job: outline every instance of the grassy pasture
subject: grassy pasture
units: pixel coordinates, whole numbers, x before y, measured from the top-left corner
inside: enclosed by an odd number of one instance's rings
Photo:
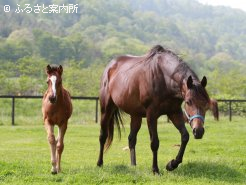
[[[176,144],[180,144],[180,135],[174,126],[165,122],[165,116],[159,120],[158,128],[160,143],[158,158],[161,175],[157,176],[153,175],[151,171],[152,155],[150,148],[148,130],[145,121],[143,123],[138,135],[137,151],[137,167],[130,166],[129,150],[124,151],[123,149],[128,143],[127,138],[129,131],[129,126],[127,123],[120,142],[118,139],[116,131],[114,141],[112,146],[105,155],[103,168],[96,167],[99,148],[98,136],[100,127],[92,121],[85,124],[74,124],[72,121],[78,118],[72,118],[65,139],[65,148],[62,160],[62,173],[55,175],[50,175],[50,154],[45,131],[40,120],[36,123],[32,125],[25,125],[21,120],[18,126],[13,127],[5,124],[0,125],[0,184],[178,184],[246,184],[246,147],[245,143],[246,123],[244,118],[235,118],[233,122],[229,122],[227,118],[222,118],[220,122],[214,122],[211,117],[207,117],[204,139],[200,140],[196,140],[191,136],[184,157],[183,163],[173,172],[166,172],[165,167],[166,163],[175,157],[178,151]],[[188,125],[187,125],[190,133],[192,133]]]

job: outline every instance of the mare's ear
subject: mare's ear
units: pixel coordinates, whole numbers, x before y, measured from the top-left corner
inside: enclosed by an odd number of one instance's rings
[[[62,65],[59,65],[58,70],[58,71],[61,76],[63,72],[63,68]]]
[[[51,66],[49,65],[47,65],[46,68],[46,73],[49,74],[50,74],[51,70]]]
[[[187,85],[188,89],[191,89],[193,85],[193,81],[191,76],[189,76],[187,81]]]
[[[219,119],[219,113],[218,104],[216,100],[214,99],[210,99],[209,106],[209,110],[213,113],[214,119],[218,121]]]
[[[201,85],[205,88],[207,84],[207,79],[205,75],[201,81]]]

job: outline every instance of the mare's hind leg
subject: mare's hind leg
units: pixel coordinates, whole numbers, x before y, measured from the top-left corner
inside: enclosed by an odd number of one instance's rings
[[[57,174],[57,170],[56,165],[57,161],[56,160],[56,144],[57,142],[55,138],[54,131],[54,126],[49,124],[50,123],[45,123],[45,127],[47,132],[47,136],[50,147],[51,155],[51,162],[52,166],[51,171],[52,174]]]
[[[150,136],[151,144],[151,148],[153,155],[153,157],[152,170],[155,175],[155,173],[159,174],[159,170],[158,165],[157,156],[159,145],[159,140],[157,130],[157,119],[155,115],[156,114],[151,111],[148,111],[147,114],[147,122]]]
[[[170,119],[173,123],[175,126],[179,131],[181,135],[181,145],[178,153],[176,157],[177,158],[172,160],[166,165],[166,169],[169,171],[171,171],[177,168],[180,163],[182,163],[182,161],[186,146],[189,140],[189,134],[185,126],[185,124],[182,111],[181,109],[180,112],[175,114],[169,115],[168,115]]]
[[[105,113],[101,113],[101,127],[99,139],[100,145],[100,150],[98,159],[97,164],[97,166],[102,166],[103,164],[103,157],[104,147],[106,140],[108,136],[108,125],[106,124],[111,124],[108,122],[113,121],[113,119],[109,120],[111,115],[110,116],[111,112],[103,112]]]
[[[130,151],[131,165],[136,165],[136,158],[135,147],[137,140],[137,134],[141,126],[142,118],[140,117],[131,116],[130,131],[130,133],[128,137],[129,147]]]
[[[56,169],[57,167],[57,172],[60,172],[61,171],[61,167],[60,166],[62,153],[64,149],[64,137],[66,132],[67,126],[67,122],[64,122],[60,127],[59,125],[58,131],[58,135],[56,149],[56,156],[57,162]]]

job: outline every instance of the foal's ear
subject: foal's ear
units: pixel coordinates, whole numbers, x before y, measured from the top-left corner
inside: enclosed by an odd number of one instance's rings
[[[58,70],[58,71],[61,76],[63,72],[63,68],[62,65],[59,65]]]
[[[51,71],[51,67],[52,66],[48,65],[46,67],[46,72],[48,75]]]
[[[187,85],[188,89],[191,89],[193,84],[193,81],[191,76],[189,76],[187,81]]]
[[[205,88],[207,84],[207,79],[205,75],[201,81],[201,85]]]

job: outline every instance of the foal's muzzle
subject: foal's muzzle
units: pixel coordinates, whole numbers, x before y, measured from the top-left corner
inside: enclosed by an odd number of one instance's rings
[[[57,98],[55,97],[57,96],[49,96],[49,100],[51,104],[52,102],[52,104],[56,103]]]

